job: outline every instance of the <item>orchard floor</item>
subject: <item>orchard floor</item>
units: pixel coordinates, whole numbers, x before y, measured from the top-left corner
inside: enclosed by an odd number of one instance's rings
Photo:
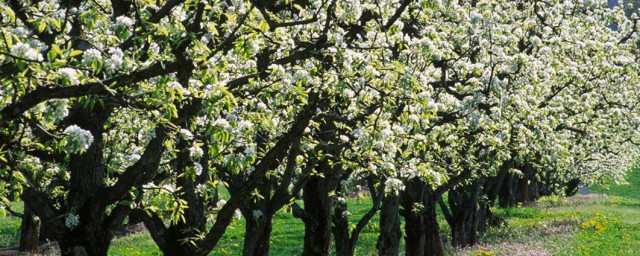
[[[470,248],[460,249],[447,248],[447,255],[640,255],[640,169],[630,173],[628,185],[612,186],[608,189],[597,187],[591,189],[593,194],[576,196],[568,198],[552,197],[545,197],[532,206],[508,209],[496,209],[496,215],[506,219],[506,226],[491,229],[482,237],[478,245]],[[292,217],[290,213],[282,211],[275,216],[271,245],[271,255],[301,255],[304,227],[301,221]],[[160,251],[156,247],[147,232],[143,231],[116,239],[113,243],[109,255],[160,255]],[[243,219],[234,221],[212,255],[241,255],[244,226],[245,221]],[[18,243],[20,220],[15,218],[0,216],[0,248],[15,247]],[[361,235],[356,255],[375,255],[375,248],[378,226],[377,215],[365,229]],[[367,211],[371,204],[368,198],[355,198],[348,200],[353,223]],[[441,219],[443,239],[447,245],[449,229]]]

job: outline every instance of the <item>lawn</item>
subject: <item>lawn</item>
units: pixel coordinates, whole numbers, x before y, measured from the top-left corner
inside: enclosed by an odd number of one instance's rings
[[[450,252],[455,255],[640,255],[640,170],[637,169],[629,174],[627,185],[611,185],[606,189],[600,185],[591,189],[592,194],[575,196],[570,198],[550,197],[543,198],[533,206],[514,209],[500,209],[496,210],[497,215],[507,219],[507,227],[491,229],[486,235],[481,238],[481,243],[474,247]]]
[[[491,229],[480,238],[480,243],[476,246],[463,249],[446,248],[449,255],[628,255],[640,255],[640,169],[630,173],[627,185],[612,185],[607,188],[595,187],[591,189],[592,194],[567,198],[557,197],[545,197],[532,206],[507,209],[495,209],[496,215],[506,219],[506,226]],[[304,227],[301,221],[292,217],[290,213],[283,210],[275,215],[271,249],[272,255],[299,255],[302,250]],[[109,255],[161,255],[147,232],[143,232],[116,239],[111,248]],[[241,255],[244,227],[244,219],[234,221],[212,255]],[[18,242],[20,221],[9,216],[4,217],[0,216],[0,247],[16,246]],[[375,253],[378,225],[377,215],[362,232],[356,255],[371,255]],[[354,223],[368,210],[370,203],[369,198],[353,198],[348,201],[352,214],[351,218]],[[446,241],[449,229],[441,219],[441,227]]]

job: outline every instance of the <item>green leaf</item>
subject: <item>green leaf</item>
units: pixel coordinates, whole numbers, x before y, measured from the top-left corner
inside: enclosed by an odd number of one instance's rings
[[[15,21],[15,14],[11,8],[7,7],[3,7],[4,13],[8,15],[11,23],[14,23]]]
[[[26,183],[26,178],[19,172],[14,172],[13,174],[13,178],[18,181],[19,184],[22,184]]]
[[[53,50],[49,51],[47,54],[47,58],[49,61],[53,61],[57,56],[57,52],[56,52]]]
[[[53,25],[54,25],[55,29],[59,30],[61,28],[61,24],[59,20],[57,19],[52,19],[50,20]]]
[[[11,48],[13,44],[13,39],[11,35],[7,37],[7,34],[3,34],[3,36],[7,45],[7,48]]]
[[[41,33],[45,30],[47,25],[46,22],[43,21],[39,23],[37,29],[37,31]]]
[[[51,47],[51,51],[53,51],[57,54],[62,54],[62,52],[60,48],[57,44],[53,44]]]
[[[267,22],[265,21],[264,21],[260,24],[260,28],[262,32],[267,32],[269,28],[269,26]]]
[[[81,50],[75,50],[71,52],[69,56],[72,57],[74,57],[82,54],[84,52]]]
[[[52,64],[53,69],[54,68],[58,68],[62,67],[67,64],[67,60],[61,59],[57,60]]]

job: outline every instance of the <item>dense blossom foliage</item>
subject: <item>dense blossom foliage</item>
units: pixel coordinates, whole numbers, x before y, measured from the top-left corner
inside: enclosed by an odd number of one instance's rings
[[[588,185],[608,178],[621,183],[627,171],[637,163],[640,119],[636,110],[640,95],[638,53],[638,17],[631,4],[608,8],[605,1],[491,1],[487,0],[353,1],[318,0],[250,1],[246,0],[126,1],[31,1],[11,0],[0,3],[0,200],[22,200],[35,211],[65,250],[77,245],[94,246],[100,242],[82,240],[76,237],[121,225],[127,215],[141,212],[154,239],[166,254],[175,249],[171,243],[202,248],[203,255],[214,248],[237,208],[248,221],[248,229],[270,222],[275,211],[293,203],[311,179],[337,177],[326,193],[346,221],[348,214],[345,196],[367,182],[374,201],[374,215],[380,207],[375,195],[379,187],[384,195],[400,196],[416,182],[438,193],[509,174],[522,179],[549,180],[555,193],[572,179]],[[87,249],[90,254],[105,254],[112,234],[96,240],[107,242],[107,248]],[[223,200],[217,197],[223,186],[232,196]]]

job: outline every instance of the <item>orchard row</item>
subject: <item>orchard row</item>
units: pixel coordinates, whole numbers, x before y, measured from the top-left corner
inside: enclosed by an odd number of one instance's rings
[[[217,246],[237,210],[247,219],[243,255],[268,255],[273,215],[286,206],[305,223],[304,255],[328,255],[334,245],[338,255],[354,255],[361,231],[376,214],[380,214],[378,252],[383,255],[443,255],[443,247],[436,217],[436,207],[442,207],[455,246],[471,246],[495,219],[489,209],[531,202],[541,195],[575,193],[578,187],[608,179],[621,182],[638,157],[639,93],[638,17],[631,0],[615,6],[602,1],[378,0],[374,1],[302,0],[266,1],[249,0],[9,1],[0,3],[0,197],[7,212],[10,201],[24,201],[26,227],[36,223],[31,216],[38,216],[44,238],[58,242],[64,255],[106,255],[115,231],[127,220],[142,220],[156,243],[165,255],[206,255]],[[346,199],[359,189],[370,193],[373,207],[358,223],[350,223]],[[224,187],[231,196],[220,200],[217,192]],[[406,248],[400,248],[400,239],[405,239]]]

